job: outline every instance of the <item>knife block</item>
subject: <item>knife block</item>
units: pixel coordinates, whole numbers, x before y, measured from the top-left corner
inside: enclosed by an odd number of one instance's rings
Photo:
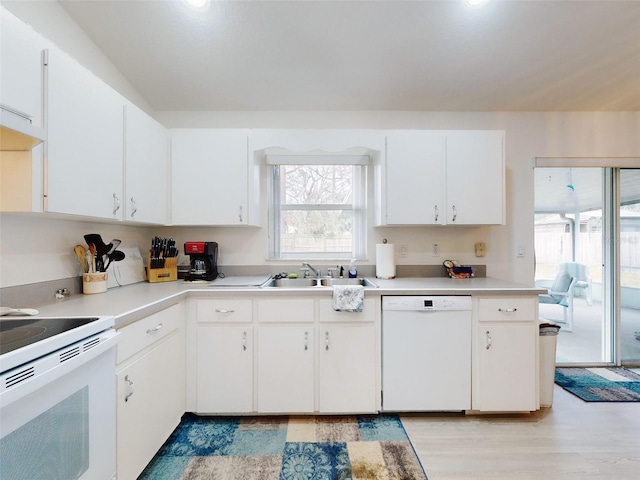
[[[151,268],[151,251],[148,252],[147,275],[148,282],[152,283],[172,281],[177,281],[178,277],[177,272],[177,265],[178,257],[169,257],[165,258],[165,266],[162,268]]]

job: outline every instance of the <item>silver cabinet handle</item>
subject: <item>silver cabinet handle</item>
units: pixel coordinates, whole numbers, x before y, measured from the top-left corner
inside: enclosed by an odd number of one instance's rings
[[[452,216],[452,221],[455,222],[457,217],[457,210],[454,204],[452,207],[453,218]]]
[[[243,332],[242,345],[243,351],[246,351],[247,349],[247,332],[245,331]]]
[[[118,196],[117,196],[115,192],[113,195],[113,215],[115,215],[120,208],[120,200]]]
[[[243,207],[241,206],[239,206],[239,222],[242,223],[243,221]]]
[[[157,326],[146,330],[147,335],[148,334],[152,334],[157,332],[163,328],[163,324],[161,323],[160,322]]]
[[[490,331],[486,331],[486,349],[488,350],[491,348],[492,344],[492,339],[490,333]]]
[[[305,331],[304,338],[304,350],[307,351],[308,349],[308,332]]]
[[[224,314],[229,313],[233,313],[236,311],[232,309],[216,309],[214,310],[218,313],[222,313]]]
[[[325,347],[326,351],[329,351],[329,331],[325,332]]]
[[[125,402],[128,402],[128,399],[133,395],[134,391],[134,382],[130,380],[129,375],[125,376],[126,387],[126,391],[125,398],[124,397]]]
[[[439,221],[438,220],[439,214],[439,210],[437,205],[435,205],[434,208],[435,218],[435,222]]]
[[[133,197],[131,197],[131,217],[133,218],[137,211],[137,204]]]
[[[504,308],[499,308],[498,311],[501,312],[508,313],[512,313],[517,311],[517,308],[510,308],[502,309]]]

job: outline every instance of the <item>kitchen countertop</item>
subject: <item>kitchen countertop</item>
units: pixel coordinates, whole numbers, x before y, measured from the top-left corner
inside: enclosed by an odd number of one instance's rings
[[[326,296],[332,295],[332,287],[287,288],[228,286],[211,286],[207,284],[189,283],[180,280],[173,282],[150,283],[144,282],[110,289],[105,293],[90,295],[77,295],[39,306],[40,316],[91,316],[114,315],[116,327],[121,327],[180,302],[190,295],[205,296],[245,295],[258,296],[280,296],[303,295]],[[443,277],[430,278],[399,278],[388,280],[369,278],[379,288],[365,287],[365,296],[398,295],[509,295],[546,293],[547,289],[490,278],[454,279]]]

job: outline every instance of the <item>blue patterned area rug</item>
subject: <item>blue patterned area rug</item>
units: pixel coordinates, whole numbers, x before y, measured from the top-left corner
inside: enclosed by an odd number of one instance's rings
[[[640,402],[640,375],[623,367],[581,368],[568,367],[555,369],[555,383],[576,396],[587,402]]]
[[[231,480],[423,480],[427,478],[399,418],[394,415],[288,417],[201,417],[186,413],[182,421],[139,478],[143,479],[166,480],[210,479]]]

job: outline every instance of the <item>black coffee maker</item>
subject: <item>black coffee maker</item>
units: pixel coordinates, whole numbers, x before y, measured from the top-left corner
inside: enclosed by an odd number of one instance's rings
[[[184,245],[184,252],[190,256],[190,268],[184,279],[186,281],[210,281],[215,280],[218,276],[217,264],[218,250],[218,244],[215,242],[186,242]]]

